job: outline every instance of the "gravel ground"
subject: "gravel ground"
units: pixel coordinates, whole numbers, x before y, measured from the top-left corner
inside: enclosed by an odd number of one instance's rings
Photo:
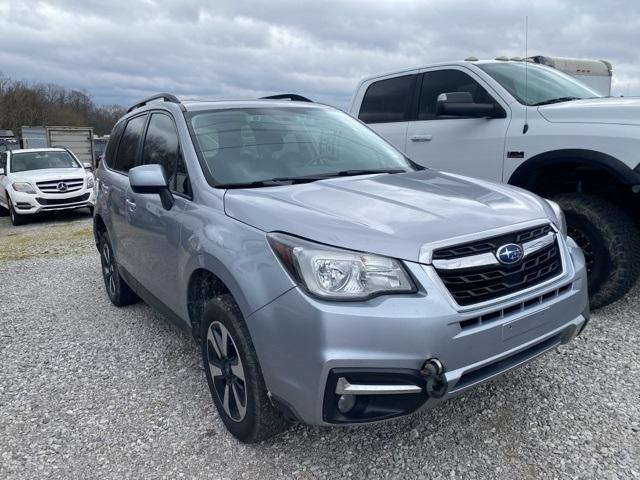
[[[34,245],[25,240],[20,247],[24,260],[0,262],[0,478],[333,478],[598,478],[640,478],[640,355],[637,347],[640,328],[640,287],[616,304],[596,313],[587,331],[573,343],[491,383],[435,409],[381,425],[335,429],[296,426],[284,434],[254,447],[240,444],[227,433],[212,405],[195,343],[142,304],[121,309],[111,306],[101,284],[99,261],[88,231],[89,219],[80,215],[71,217],[73,227],[82,230],[66,243],[50,231],[61,223],[56,219],[28,227],[17,236],[8,236],[6,218],[0,218],[0,240],[3,250],[15,240],[33,233]],[[42,243],[58,245],[55,256]]]

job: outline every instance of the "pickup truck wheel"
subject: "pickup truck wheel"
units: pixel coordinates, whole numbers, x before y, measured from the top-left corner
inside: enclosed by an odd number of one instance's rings
[[[564,210],[568,226],[568,233],[582,249],[585,255],[588,277],[588,284],[591,307],[596,308],[605,306],[619,299],[633,287],[640,273],[640,235],[632,220],[614,205],[598,197],[581,194],[562,194],[553,198]]]
[[[100,238],[100,252],[102,271],[106,290],[109,298],[112,303],[117,306],[125,306],[138,302],[139,298],[119,274],[117,265],[107,233],[105,231]]]
[[[23,225],[28,222],[27,221],[26,216],[22,215],[19,214],[15,212],[15,209],[10,198],[8,198],[8,204],[10,217],[11,221],[14,226],[19,226]]]
[[[271,403],[267,395],[267,391],[255,350],[241,312],[230,294],[225,294],[210,300],[206,305],[203,313],[201,343],[201,349],[207,381],[212,397],[221,418],[227,429],[240,441],[248,443],[258,442],[281,432],[288,426],[283,416]]]

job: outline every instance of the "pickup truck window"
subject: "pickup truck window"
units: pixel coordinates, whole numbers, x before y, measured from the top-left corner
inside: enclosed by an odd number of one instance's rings
[[[551,67],[528,64],[525,73],[525,64],[514,62],[495,63],[479,64],[477,66],[487,73],[513,96],[519,103],[530,106],[534,106],[571,100],[602,97],[598,93],[574,78]]]
[[[365,123],[380,123],[399,122],[406,121],[406,115],[416,75],[406,75],[374,82],[368,87],[362,102],[358,118]]]
[[[436,116],[436,104],[438,96],[443,93],[460,92],[467,92],[471,94],[475,103],[495,103],[495,101],[481,85],[469,75],[459,70],[451,69],[424,72],[421,88],[418,117],[419,120],[429,120],[440,118]]]

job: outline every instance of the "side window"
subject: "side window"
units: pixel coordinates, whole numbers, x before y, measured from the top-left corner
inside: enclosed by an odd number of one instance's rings
[[[154,113],[151,117],[144,142],[142,154],[142,164],[159,164],[163,166],[168,176],[170,189],[175,192],[186,195],[190,195],[190,187],[186,169],[180,150],[178,136],[173,120],[167,114]]]
[[[115,125],[112,131],[104,153],[103,160],[109,168],[114,168],[115,154],[119,142],[126,122],[121,121]]]
[[[139,142],[148,116],[145,115],[130,119],[125,128],[117,150],[115,162],[113,168],[116,170],[126,173],[135,166],[138,150]]]
[[[437,98],[441,93],[458,92],[469,92],[472,96],[475,103],[495,103],[494,99],[488,93],[480,84],[467,74],[459,70],[438,70],[440,71],[425,72],[423,76],[420,97],[418,117],[419,120],[430,120],[436,118],[436,106]]]
[[[416,75],[406,75],[372,83],[368,88],[363,99],[358,118],[366,123],[375,123],[398,122],[405,121],[407,109],[410,99],[412,89]]]

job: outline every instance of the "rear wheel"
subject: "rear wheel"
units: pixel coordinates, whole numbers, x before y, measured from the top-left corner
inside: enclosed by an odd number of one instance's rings
[[[226,293],[209,301],[203,314],[201,342],[201,349],[207,380],[213,400],[220,416],[227,429],[242,442],[254,443],[272,436],[282,431],[288,426],[283,416],[270,402],[255,350],[241,312],[231,296]]]
[[[619,299],[633,287],[640,273],[640,235],[632,220],[614,205],[598,197],[576,193],[559,195],[553,198],[563,209],[567,218],[568,233],[583,250],[587,268],[591,308],[603,307]]]
[[[107,233],[105,231],[100,238],[100,252],[103,277],[107,293],[112,303],[117,306],[124,306],[135,303],[140,299],[119,274],[117,265]]]

